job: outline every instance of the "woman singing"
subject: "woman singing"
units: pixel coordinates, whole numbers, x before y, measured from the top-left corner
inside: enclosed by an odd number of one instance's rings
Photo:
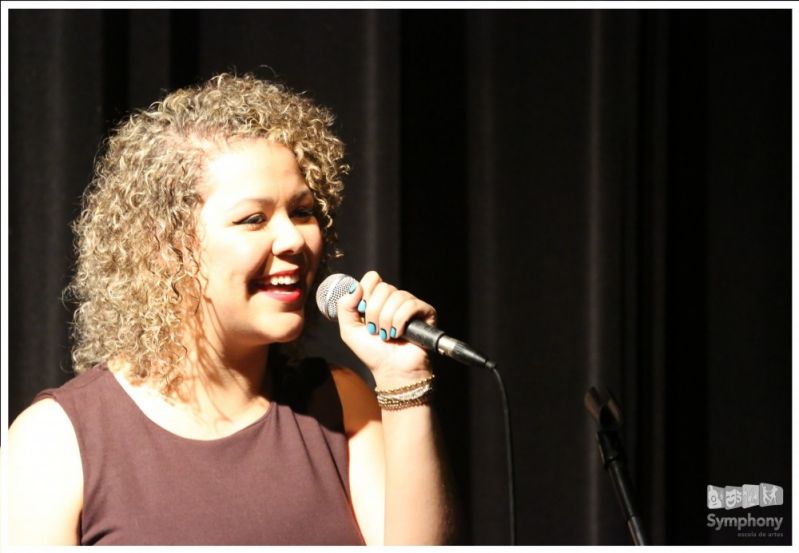
[[[78,263],[68,293],[76,301],[73,359],[77,376],[58,389],[44,390],[10,427],[7,441],[10,544],[443,544],[453,537],[452,511],[429,401],[433,379],[426,351],[400,338],[412,317],[435,323],[435,309],[369,271],[338,302],[340,336],[375,376],[377,395],[351,370],[316,359],[303,359],[296,344],[303,332],[309,300],[335,248],[334,216],[342,197],[343,145],[331,132],[332,115],[303,96],[250,76],[222,74],[197,87],[178,90],[122,123],[107,141],[75,226]]]

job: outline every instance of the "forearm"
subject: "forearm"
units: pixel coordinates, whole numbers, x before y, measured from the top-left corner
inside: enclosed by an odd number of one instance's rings
[[[454,534],[454,509],[433,411],[429,405],[414,405],[426,399],[432,374],[428,353],[421,347],[402,339],[402,331],[413,318],[423,320],[430,325],[435,325],[435,309],[412,295],[382,281],[376,272],[370,271],[337,300],[337,312],[342,339],[373,374],[377,390],[381,432],[376,441],[383,441],[379,452],[382,477],[368,488],[382,496],[378,502],[386,507],[382,517],[383,527],[374,531],[379,524],[373,523],[374,511],[359,506],[368,504],[360,498],[369,494],[367,487],[358,485],[356,496],[357,510],[372,535],[383,535],[385,544],[442,544],[451,540]],[[352,449],[359,440],[357,431],[350,441]],[[364,431],[360,431],[365,443],[371,443]],[[356,473],[354,480],[359,482],[367,480]],[[372,407],[377,408],[372,395]]]
[[[454,533],[454,513],[447,467],[444,466],[435,416],[429,404],[395,411],[384,410],[382,416],[386,461],[385,544],[415,545],[420,544],[444,544],[451,540]]]

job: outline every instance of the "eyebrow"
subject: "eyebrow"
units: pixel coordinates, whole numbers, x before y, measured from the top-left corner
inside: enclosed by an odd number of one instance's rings
[[[226,208],[229,210],[233,210],[246,203],[268,204],[270,205],[275,203],[273,198],[269,197],[252,197],[240,199]],[[309,197],[313,196],[311,190],[306,189],[291,196],[290,203],[298,203],[305,200]]]

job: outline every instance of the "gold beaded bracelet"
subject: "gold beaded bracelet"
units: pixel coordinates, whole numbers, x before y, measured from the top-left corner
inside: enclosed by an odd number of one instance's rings
[[[375,390],[377,397],[378,404],[382,409],[389,410],[398,410],[428,403],[433,393],[433,381],[436,375],[431,376],[408,385],[397,388],[383,390],[379,389]]]

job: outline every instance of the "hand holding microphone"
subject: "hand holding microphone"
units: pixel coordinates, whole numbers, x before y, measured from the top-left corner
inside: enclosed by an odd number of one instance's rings
[[[331,320],[339,320],[342,338],[360,357],[359,347],[370,349],[368,344],[358,343],[365,337],[390,345],[407,348],[409,342],[427,350],[436,351],[465,364],[492,368],[495,364],[464,343],[448,336],[442,330],[435,328],[436,313],[434,308],[411,294],[381,281],[378,273],[371,271],[359,282],[347,275],[335,274],[326,278],[317,291],[317,305],[325,317]],[[369,335],[364,336],[364,325]],[[368,366],[370,361],[361,357]]]
[[[431,376],[431,369],[426,352],[410,343],[399,339],[405,326],[412,317],[424,318],[430,323],[435,324],[435,311],[433,307],[410,294],[382,281],[378,272],[370,271],[365,274],[360,282],[345,275],[334,275],[326,279],[317,290],[317,304],[328,319],[338,321],[341,338],[371,371],[379,387],[394,387]]]

